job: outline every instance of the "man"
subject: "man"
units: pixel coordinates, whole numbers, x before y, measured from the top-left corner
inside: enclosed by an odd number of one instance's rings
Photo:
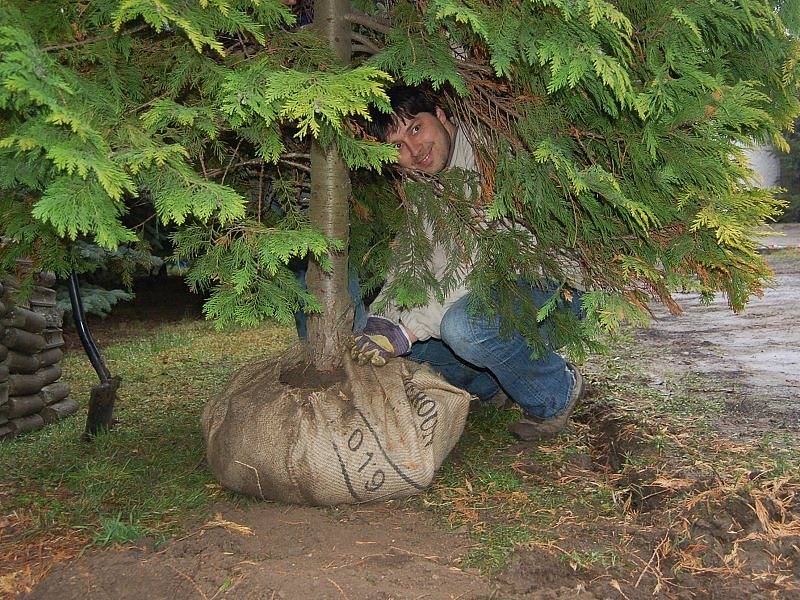
[[[410,309],[400,309],[390,303],[384,316],[370,315],[362,333],[354,339],[352,354],[358,362],[382,365],[391,357],[407,355],[414,360],[427,363],[451,383],[467,390],[485,400],[502,390],[523,409],[523,417],[508,429],[519,438],[527,441],[549,437],[563,430],[584,389],[583,380],[577,369],[551,350],[539,359],[530,359],[531,350],[519,333],[509,338],[500,335],[500,318],[468,315],[469,293],[463,281],[441,302],[432,298],[426,306]],[[399,168],[434,174],[453,168],[478,171],[473,150],[463,130],[448,117],[432,96],[419,88],[402,86],[389,91],[394,114],[375,114],[369,129],[377,137],[397,146]],[[530,296],[537,306],[542,306],[558,288],[540,289],[521,283],[522,292]],[[431,260],[431,271],[439,277],[445,270],[450,260],[441,247],[434,245]],[[560,303],[580,316],[580,293],[572,291]],[[545,319],[539,329],[547,345],[550,325]]]

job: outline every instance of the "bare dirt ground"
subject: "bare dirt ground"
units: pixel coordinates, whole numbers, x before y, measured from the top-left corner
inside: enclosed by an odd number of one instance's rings
[[[105,550],[91,550],[76,560],[56,565],[26,598],[35,599],[236,599],[329,600],[577,598],[581,600],[654,598],[800,598],[800,587],[786,587],[786,581],[800,582],[800,530],[790,516],[800,512],[800,500],[778,482],[758,488],[758,473],[744,472],[745,487],[721,482],[690,470],[682,474],[627,470],[624,463],[643,438],[625,418],[589,408],[575,426],[587,442],[586,451],[575,454],[574,464],[546,466],[528,459],[529,449],[513,445],[505,451],[517,461],[513,466],[530,485],[555,481],[613,484],[624,499],[624,519],[581,519],[581,515],[568,515],[557,524],[560,545],[521,545],[503,570],[490,576],[464,566],[463,559],[477,543],[466,526],[450,531],[433,513],[406,502],[324,509],[258,504],[241,507],[219,504],[210,520],[191,528],[186,536],[157,547],[148,542]],[[686,313],[674,318],[659,309],[652,329],[635,335],[633,358],[645,372],[645,384],[667,396],[675,386],[723,399],[724,405],[714,427],[734,443],[768,431],[794,434],[800,429],[800,254],[771,254],[777,284],[739,316],[731,315],[722,298],[704,307],[692,295],[678,298]],[[577,548],[589,554],[611,539],[629,552],[625,560],[583,565],[570,550]],[[689,491],[699,500],[667,524],[669,500]],[[457,448],[452,461],[466,461]]]
[[[743,439],[768,431],[800,431],[800,250],[788,249],[768,253],[768,262],[775,272],[773,287],[767,290],[762,298],[753,298],[743,314],[732,314],[724,297],[718,297],[709,305],[702,305],[697,295],[675,295],[685,314],[672,317],[663,306],[655,307],[655,318],[650,329],[640,331],[636,338],[642,343],[639,360],[655,386],[663,385],[668,378],[692,378],[695,391],[712,393],[725,396],[726,412],[718,425],[724,430]],[[771,244],[781,243],[791,247],[800,236],[800,228],[793,227],[788,238],[771,238]]]
[[[96,598],[170,600],[186,598],[215,598],[317,599],[321,600],[411,598],[476,598],[488,596],[489,585],[477,575],[451,566],[458,553],[470,544],[465,536],[446,533],[427,516],[388,505],[330,510],[265,504],[242,510],[221,506],[217,516],[185,538],[157,551],[145,547],[95,553],[72,564],[62,565],[37,587],[30,598],[63,599]]]

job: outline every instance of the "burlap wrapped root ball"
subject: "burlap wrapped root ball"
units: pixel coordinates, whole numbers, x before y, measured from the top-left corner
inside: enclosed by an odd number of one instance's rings
[[[235,374],[225,391],[206,405],[202,420],[209,466],[224,487],[256,498],[311,505],[358,503],[408,496],[425,489],[463,432],[470,400],[470,394],[449,384],[425,366],[399,358],[382,367],[360,366],[346,358],[345,380],[322,389],[298,388],[281,383],[281,373],[302,368],[303,358],[301,352],[248,365]]]

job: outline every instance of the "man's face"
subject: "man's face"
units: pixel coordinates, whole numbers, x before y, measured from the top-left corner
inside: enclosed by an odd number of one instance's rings
[[[437,108],[435,114],[424,112],[418,113],[411,118],[400,119],[397,128],[391,131],[386,141],[396,145],[399,153],[398,164],[403,168],[434,174],[439,172],[445,168],[449,160],[452,149],[452,137],[455,130],[455,125],[449,121],[441,108]]]

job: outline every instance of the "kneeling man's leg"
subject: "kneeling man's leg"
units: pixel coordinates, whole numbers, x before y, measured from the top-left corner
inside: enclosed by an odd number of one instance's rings
[[[500,391],[498,383],[487,369],[478,369],[466,363],[452,352],[441,340],[432,338],[426,341],[413,343],[411,352],[408,356],[411,360],[428,365],[450,383],[467,391],[484,402],[488,401]]]
[[[460,358],[475,366],[488,369],[497,379],[509,397],[522,407],[526,417],[532,423],[544,423],[544,427],[527,427],[532,433],[528,435],[512,430],[517,436],[529,439],[550,435],[562,429],[583,387],[579,373],[559,355],[552,351],[537,359],[530,358],[532,351],[520,334],[515,332],[511,337],[500,336],[500,318],[469,315],[467,311],[470,296],[466,296],[453,305],[446,313],[441,325],[442,339]],[[541,306],[553,292],[530,289],[537,304]],[[573,309],[577,314],[580,309],[579,298],[575,297],[573,301]],[[547,330],[542,329],[543,337],[547,340]]]

